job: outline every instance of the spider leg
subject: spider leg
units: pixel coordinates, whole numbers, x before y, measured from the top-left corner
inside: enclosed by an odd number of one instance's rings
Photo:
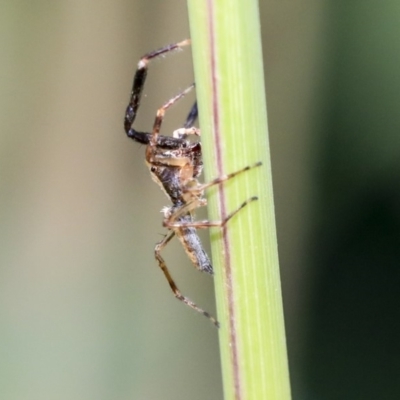
[[[176,229],[180,227],[188,227],[203,228],[223,226],[237,213],[248,204],[253,201],[258,200],[258,199],[255,195],[244,202],[235,210],[229,214],[221,221],[209,221],[205,220],[201,221],[184,222],[178,220],[184,215],[189,213],[200,207],[207,205],[207,200],[202,197],[189,199],[180,207],[175,209],[173,213],[163,222],[164,226],[170,229]],[[256,167],[261,166],[262,162],[258,162],[252,165],[247,166],[235,172],[216,178],[205,184],[198,184],[192,187],[186,188],[184,191],[189,195],[202,194],[204,190],[212,186],[221,184],[226,181],[231,179],[237,175]]]
[[[183,128],[189,128],[193,126],[198,116],[198,113],[197,100],[193,105],[191,109],[183,126],[185,127]]]
[[[174,223],[178,221],[179,219],[185,215],[190,213],[198,208],[202,207],[207,205],[207,200],[204,198],[195,198],[179,207],[174,209],[174,211],[164,220],[163,224],[165,227],[172,228],[174,227]],[[183,221],[179,221],[179,225],[180,227]]]
[[[134,78],[132,88],[130,100],[125,112],[124,125],[125,131],[128,137],[143,144],[148,144],[151,136],[149,133],[136,131],[132,126],[135,120],[140,103],[142,93],[146,79],[149,61],[157,57],[174,50],[179,49],[191,43],[188,39],[181,42],[169,45],[144,55],[140,60],[137,67]]]
[[[158,158],[161,158],[161,163],[165,163],[166,158],[165,153],[160,157],[159,156],[159,152],[157,145],[163,146],[164,142],[174,140],[176,141],[175,149],[180,147],[186,142],[182,139],[186,134],[186,132],[193,134],[197,134],[198,130],[195,128],[188,129],[182,128],[185,131],[178,130],[174,132],[174,137],[170,138],[170,137],[159,136],[159,133],[161,126],[166,110],[183,97],[194,88],[194,84],[193,84],[187,88],[183,91],[168,101],[161,107],[157,111],[153,127],[152,133],[146,149],[146,160],[150,163],[154,163]],[[175,163],[182,164],[180,157],[176,157]],[[172,157],[169,157],[171,164],[168,162],[169,165],[173,165]]]
[[[152,136],[150,143],[152,145],[156,145],[161,126],[166,110],[170,107],[176,102],[182,98],[190,91],[194,88],[194,84],[193,84],[180,93],[166,102],[163,106],[158,109],[155,119],[153,127]]]
[[[198,306],[192,301],[188,298],[182,295],[182,294],[175,283],[167,267],[165,262],[160,253],[163,249],[174,236],[176,232],[172,231],[162,240],[156,244],[155,249],[155,257],[157,260],[160,268],[164,274],[175,297],[191,308],[207,317],[216,327],[219,327],[219,324],[217,320],[207,312]]]
[[[247,205],[252,202],[258,200],[258,197],[254,196],[244,202],[236,209],[227,215],[223,220],[217,221],[201,220],[203,221],[191,221],[187,222],[178,220],[182,213],[183,214],[191,211],[206,204],[199,204],[200,199],[186,204],[181,208],[180,208],[166,220],[164,220],[163,225],[168,228],[173,230],[177,230],[188,227],[191,227],[199,229],[204,229],[212,227],[222,227],[226,225],[228,221],[232,218],[242,209]]]
[[[189,192],[199,193],[212,186],[221,184],[222,183],[233,178],[238,175],[244,172],[254,168],[262,165],[262,161],[261,163],[260,161],[252,165],[248,166],[247,166],[237,171],[218,177],[207,183],[201,184],[198,185],[190,188],[187,188],[186,191]]]

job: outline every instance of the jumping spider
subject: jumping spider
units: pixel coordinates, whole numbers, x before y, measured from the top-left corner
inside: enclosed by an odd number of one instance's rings
[[[172,136],[164,136],[159,134],[165,111],[193,88],[194,84],[164,104],[157,112],[153,127],[152,133],[140,132],[132,127],[137,114],[143,89],[145,83],[149,61],[164,54],[183,47],[189,44],[189,39],[178,43],[172,44],[144,55],[139,62],[134,77],[130,100],[125,113],[124,127],[128,137],[142,144],[146,145],[145,158],[153,179],[161,188],[172,202],[171,206],[164,207],[162,211],[164,215],[163,226],[169,230],[168,234],[155,246],[155,257],[169,284],[176,298],[208,318],[219,328],[219,324],[216,319],[181,293],[175,283],[160,253],[173,237],[177,236],[196,269],[213,275],[213,268],[207,254],[203,248],[196,229],[223,226],[236,214],[251,201],[257,200],[257,197],[252,197],[244,202],[222,221],[194,221],[194,210],[206,205],[206,200],[203,196],[205,190],[211,186],[220,184],[237,175],[261,164],[257,163],[230,174],[225,175],[215,179],[208,183],[199,183],[197,179],[200,175],[203,167],[201,147],[200,142],[192,142],[186,139],[188,135],[200,136],[200,131],[192,125],[198,117],[197,102],[190,111],[183,127],[174,131]]]

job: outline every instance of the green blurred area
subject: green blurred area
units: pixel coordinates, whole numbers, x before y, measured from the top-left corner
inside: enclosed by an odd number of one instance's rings
[[[0,10],[0,349],[0,398],[9,400],[62,399],[221,399],[222,395],[217,333],[208,321],[175,301],[153,257],[153,246],[163,233],[160,210],[168,201],[151,179],[144,164],[144,148],[124,137],[122,121],[136,63],[143,53],[187,37],[189,32],[184,1],[51,2],[43,1],[2,3]],[[399,174],[400,146],[399,3],[394,1],[328,1],[308,0],[301,2],[260,2],[279,246],[294,399],[399,399],[399,315],[400,203]],[[193,81],[190,49],[153,62],[136,127],[148,131],[158,106]],[[214,311],[212,279],[194,271],[179,245],[174,242],[164,255],[182,291],[208,310]],[[169,112],[163,128],[166,133],[181,125],[193,99],[193,95]]]

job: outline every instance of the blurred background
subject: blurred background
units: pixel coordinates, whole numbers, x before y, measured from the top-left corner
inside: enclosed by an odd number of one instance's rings
[[[205,319],[175,301],[153,257],[153,247],[163,233],[160,210],[168,201],[151,179],[144,163],[144,147],[125,138],[122,121],[137,60],[146,52],[189,36],[186,1],[51,1],[50,0],[0,2],[0,30],[0,398],[10,400],[167,399],[222,399],[217,332]],[[400,399],[400,314],[399,310],[400,210],[400,3],[396,0],[339,0],[260,1],[278,235],[293,399]],[[149,130],[157,107],[193,81],[190,49],[153,62],[136,127]],[[194,271],[179,245],[173,242],[164,255],[182,291],[210,311],[215,310],[212,280]],[[168,133],[181,124],[194,97],[188,98],[168,113],[163,130]]]

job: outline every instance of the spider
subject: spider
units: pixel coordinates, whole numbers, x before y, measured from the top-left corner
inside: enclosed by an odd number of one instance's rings
[[[196,179],[200,176],[203,167],[201,145],[200,141],[191,141],[187,140],[188,135],[200,136],[200,130],[193,126],[198,116],[197,101],[192,107],[183,126],[173,132],[172,136],[159,135],[165,111],[194,88],[193,84],[163,105],[157,112],[151,133],[137,131],[133,126],[140,104],[141,97],[147,74],[149,61],[155,58],[190,44],[190,39],[178,43],[172,44],[146,54],[140,59],[134,77],[129,103],[126,109],[124,123],[125,131],[128,137],[139,143],[146,145],[145,158],[153,179],[161,188],[171,201],[172,205],[162,208],[162,212],[164,216],[163,225],[168,231],[164,238],[155,245],[155,257],[170,286],[175,297],[191,308],[207,317],[215,326],[219,327],[218,321],[210,314],[181,293],[174,281],[160,253],[175,235],[179,239],[187,255],[197,270],[213,275],[214,271],[209,258],[202,245],[196,229],[223,226],[246,205],[258,198],[254,196],[248,199],[221,221],[194,221],[194,210],[207,204],[206,200],[203,196],[206,189],[214,185],[218,185],[249,169],[261,165],[260,162],[237,171],[217,178],[208,183],[201,183]]]

